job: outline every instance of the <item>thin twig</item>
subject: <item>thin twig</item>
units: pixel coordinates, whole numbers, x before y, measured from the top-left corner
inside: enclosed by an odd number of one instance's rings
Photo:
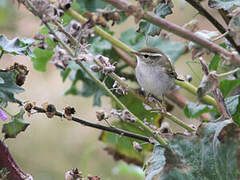
[[[119,135],[128,137],[144,141],[146,142],[150,142],[149,138],[145,136],[133,133],[114,127],[115,128],[110,127],[102,126],[104,125],[97,124],[84,120],[80,118],[76,117],[73,116],[71,120],[81,124],[85,126],[92,127],[97,129],[114,133],[119,134]],[[43,108],[36,106],[35,105],[33,109],[37,111],[39,113],[46,113],[46,112]],[[61,112],[57,111],[55,115],[55,116],[62,117],[60,118],[64,117],[64,114]]]

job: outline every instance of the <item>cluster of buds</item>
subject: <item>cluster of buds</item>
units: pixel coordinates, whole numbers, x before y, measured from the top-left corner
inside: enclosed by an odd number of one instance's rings
[[[128,122],[135,123],[136,121],[137,120],[133,117],[132,117],[131,113],[127,110],[126,109],[124,110],[119,110],[113,109],[111,112],[112,115],[117,116],[122,120]]]
[[[102,67],[101,68],[103,69],[101,69],[103,73],[107,74],[108,73],[114,72],[115,70],[115,66],[111,64],[109,58],[101,55],[97,55],[99,56],[96,56],[96,59],[101,63]]]
[[[121,95],[126,95],[128,91],[127,90],[127,89],[122,86],[117,82],[119,81],[115,81],[113,85],[114,86],[112,86],[116,93],[117,93]],[[119,78],[123,81],[127,80],[123,77],[121,77]]]
[[[32,10],[33,9],[29,8],[35,15],[37,13],[38,16],[41,16],[41,18],[44,22],[55,21],[60,21],[59,17],[63,15],[64,13],[65,12],[61,9],[59,8],[63,6],[62,2],[55,3],[51,3],[50,0],[35,0],[31,2],[33,6],[37,12],[32,11]]]
[[[87,42],[87,41],[90,37],[94,37],[93,29],[90,27],[89,26],[88,22],[84,23],[85,24],[80,24],[80,23],[74,20],[73,20],[65,27],[65,31],[71,35],[76,39],[78,39],[81,44],[83,44]]]
[[[103,17],[106,21],[112,21],[112,27],[115,23],[116,22],[117,22],[121,20],[120,11],[116,9],[113,9],[108,7],[104,9],[99,9],[97,10],[98,14],[98,16],[99,16]]]
[[[66,52],[67,51],[57,46],[54,50],[55,53],[52,58],[52,63],[56,66],[60,68],[65,70],[68,64],[71,59],[71,56]]]

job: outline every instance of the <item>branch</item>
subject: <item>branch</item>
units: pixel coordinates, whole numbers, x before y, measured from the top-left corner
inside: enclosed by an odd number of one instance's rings
[[[235,55],[229,52],[225,49],[218,45],[206,39],[205,39],[182,27],[169,21],[157,16],[154,13],[150,12],[144,12],[143,16],[141,17],[137,17],[139,20],[139,18],[144,19],[151,23],[156,25],[163,29],[179,36],[190,41],[192,41],[213,52],[214,53],[218,54],[223,55],[229,60],[233,63],[238,64],[240,64],[240,56]],[[127,2],[123,0],[103,0],[122,10],[126,12],[130,9],[134,11],[135,10],[137,9]],[[136,14],[138,13],[139,16],[139,14],[137,11]]]
[[[81,124],[85,126],[92,127],[97,129],[114,133],[119,134],[119,135],[128,137],[144,141],[150,143],[150,138],[148,137],[126,131],[118,128],[112,127],[108,127],[98,124],[93,123],[79,118],[77,117],[72,117],[72,121],[74,121]],[[32,108],[37,111],[39,113],[46,113],[46,112],[43,108],[35,106]],[[64,114],[58,111],[55,114],[55,116],[62,117],[60,118],[65,117]]]
[[[185,0],[196,9],[197,9],[200,14],[208,19],[219,31],[220,32],[223,34],[227,32],[227,31],[210,13],[206,11],[200,3],[198,0],[198,2],[195,0]],[[225,36],[226,38],[233,46],[237,51],[240,55],[240,46],[237,45],[232,37],[228,34]],[[223,15],[221,13],[219,14]],[[219,11],[221,12],[223,11]],[[224,15],[223,17],[225,17]]]
[[[3,141],[0,141],[0,170],[3,171],[4,171],[3,168],[5,168],[7,172],[6,173],[6,177],[4,178],[4,174],[2,173],[1,172],[0,179],[5,179],[23,180],[29,179],[30,180],[32,179],[32,176],[28,174],[25,174],[16,163],[10,153],[7,147]]]
[[[127,107],[123,104],[121,102],[106,86],[106,85],[94,76],[91,71],[82,64],[81,61],[78,61],[78,64],[88,75],[97,85],[99,87],[105,91],[119,106],[122,110],[127,110],[130,114],[136,121],[136,125],[137,124],[141,127],[149,134],[155,139],[164,147],[168,146],[167,145],[166,141],[158,134],[155,133],[151,128],[144,124],[144,122],[142,121],[127,109]],[[53,30],[49,25],[47,22],[43,21],[42,17],[31,3],[32,2],[26,1],[24,2],[27,4],[23,4],[35,15],[38,16],[49,30],[50,32],[57,40],[62,46],[69,54],[71,56],[75,59],[78,59],[72,51],[70,47],[61,40],[61,39]]]
[[[226,105],[224,101],[224,98],[219,88],[219,81],[218,81],[216,73],[212,72],[209,72],[208,66],[207,65],[205,61],[201,56],[199,59],[199,60],[202,66],[202,69],[205,74],[208,78],[214,85],[214,88],[212,92],[217,104],[219,111],[223,117],[224,121],[226,119],[231,119],[231,116],[228,110],[227,109]]]
[[[136,56],[129,52],[133,51],[134,50],[123,43],[119,40],[97,26],[95,26],[94,29],[94,33],[98,35],[112,43],[112,44],[125,52],[131,56]],[[191,89],[198,89],[191,84],[186,82],[186,81],[179,83],[179,81],[175,81],[177,85],[181,86],[183,88],[196,96],[197,95],[196,93],[197,91]],[[82,23],[86,23],[84,22],[88,21],[74,10],[72,9],[70,9],[65,12],[74,19]],[[212,97],[208,96],[207,96],[203,98],[203,101],[216,107],[216,103]],[[129,65],[134,68],[133,63],[130,63]],[[207,101],[204,100],[208,99],[207,100]],[[184,103],[183,101],[182,103]]]

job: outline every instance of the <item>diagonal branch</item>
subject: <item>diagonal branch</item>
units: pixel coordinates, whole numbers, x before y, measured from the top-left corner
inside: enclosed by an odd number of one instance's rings
[[[97,26],[95,26],[94,28],[94,32],[97,36],[98,35],[112,43],[115,46],[132,56],[134,55],[130,52],[134,50],[122,42],[105,31],[99,27]],[[180,83],[180,81],[176,81],[176,84],[180,86],[189,92],[195,95],[196,95],[196,90],[197,88],[191,84],[184,81]],[[65,12],[74,19],[82,23],[84,23],[88,20],[87,19],[83,17],[74,10],[72,9],[70,9]],[[216,103],[213,98],[209,96],[205,96],[203,99],[204,102],[211,105],[216,106]],[[130,66],[134,68],[134,64],[133,63],[129,63]],[[177,101],[180,98],[176,98]],[[182,102],[180,103],[184,103],[186,102]]]
[[[215,18],[207,11],[206,11],[200,3],[199,1],[193,0],[186,0],[188,3],[196,9],[197,9],[200,14],[208,19],[219,31],[220,32],[223,34],[227,32],[227,30],[222,26],[223,25],[219,23],[216,18]],[[238,52],[240,55],[240,46],[237,45],[232,37],[228,34],[225,36],[226,38],[233,46]],[[221,10],[220,14],[222,12]],[[224,15],[223,18],[225,17]]]
[[[129,132],[118,128],[112,127],[108,127],[98,124],[93,123],[79,118],[77,117],[72,117],[72,121],[74,121],[81,124],[85,126],[92,127],[101,130],[110,132],[124,136],[140,140],[147,142],[150,142],[150,138],[145,136]],[[32,108],[37,111],[39,113],[46,113],[46,112],[43,108],[35,106]],[[62,117],[60,118],[64,117],[64,114],[61,112],[57,111],[55,114],[55,116]]]
[[[134,12],[137,9],[132,5],[130,4],[124,0],[103,0],[122,10],[126,12],[128,12],[130,8],[133,12],[130,13],[135,14],[133,13],[137,14],[138,18],[144,19],[151,23],[156,25],[163,29],[181,37],[187,40],[192,41],[198,44],[214,53],[219,54],[224,56],[233,63],[240,65],[240,56],[235,55],[228,51],[222,47],[206,39],[205,39],[182,27],[169,21],[157,16],[154,13],[150,12],[144,12],[142,16],[143,17],[139,17],[139,12]]]

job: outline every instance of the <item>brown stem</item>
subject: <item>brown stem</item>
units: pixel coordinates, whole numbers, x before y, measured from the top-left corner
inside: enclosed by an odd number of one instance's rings
[[[72,121],[74,121],[81,124],[85,126],[91,127],[105,131],[106,131],[121,135],[122,136],[124,136],[136,139],[141,140],[145,142],[150,142],[150,138],[149,138],[145,136],[133,133],[114,127],[108,127],[98,124],[93,123],[79,118],[77,117],[72,117]],[[37,111],[39,113],[46,113],[46,112],[43,108],[35,106],[33,109]],[[55,115],[55,116],[62,117],[60,118],[64,117],[64,114],[58,111],[57,111]]]
[[[0,141],[0,169],[1,171],[4,167],[7,170],[8,174],[6,175],[7,179],[18,180],[24,180],[29,178],[30,179],[31,179],[31,175],[27,174],[24,173],[16,163],[10,153],[7,147],[3,141]],[[2,179],[1,177],[0,179]]]
[[[200,3],[199,1],[193,0],[185,0],[196,9],[197,9],[200,14],[208,19],[218,30],[220,32],[223,34],[227,31],[222,25],[222,24],[219,23],[216,18],[215,18],[207,11],[206,11]],[[240,55],[240,46],[237,45],[232,37],[228,34],[225,36],[226,38],[233,46],[238,52]],[[225,19],[226,18],[227,18],[226,14],[224,13],[227,13],[223,10],[224,11],[219,10],[219,11],[221,15],[224,19],[227,24],[228,24],[229,20]]]
[[[144,19],[151,23],[156,25],[163,29],[168,31],[190,41],[192,41],[213,52],[214,53],[218,54],[223,55],[229,60],[233,63],[238,64],[240,64],[240,56],[234,55],[225,49],[218,45],[206,39],[205,39],[182,27],[169,21],[157,16],[154,13],[150,12],[146,12],[141,16],[143,17],[136,17],[139,18]],[[133,6],[123,0],[103,0],[122,10],[128,12],[130,8],[133,11],[132,13],[134,13],[134,10]]]
[[[212,73],[210,73],[207,65],[205,60],[201,57],[199,59],[201,66],[202,64],[202,69],[206,76],[208,76],[208,79],[214,84],[214,88],[212,92],[217,105],[217,107],[219,110],[219,111],[223,117],[224,121],[226,119],[231,119],[231,116],[228,110],[227,109],[226,105],[224,101],[224,98],[219,88],[219,82],[217,78],[216,74]]]

